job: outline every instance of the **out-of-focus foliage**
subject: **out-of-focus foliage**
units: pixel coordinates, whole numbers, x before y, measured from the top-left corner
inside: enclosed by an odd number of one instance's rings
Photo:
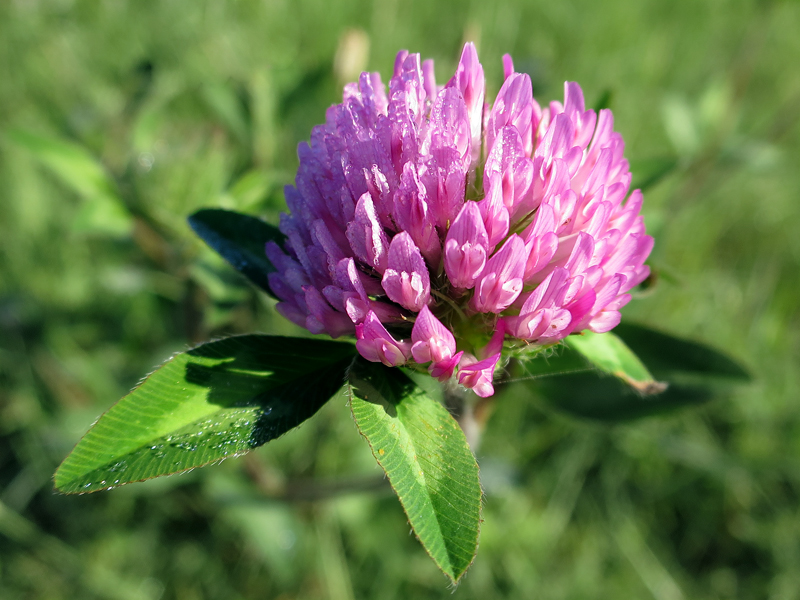
[[[591,104],[612,107],[639,185],[645,185],[645,219],[657,242],[651,262],[659,274],[656,287],[628,306],[624,317],[722,347],[749,367],[756,382],[702,408],[611,427],[571,420],[547,410],[524,382],[509,385],[497,401],[478,456],[486,496],[480,554],[455,594],[463,598],[794,598],[800,596],[800,406],[796,397],[800,376],[800,235],[800,71],[800,4],[791,1],[727,2],[425,2],[115,2],[10,0],[0,6],[0,598],[450,598],[442,576],[409,533],[406,518],[353,424],[343,394],[297,431],[235,462],[105,493],[71,497],[53,495],[51,474],[90,423],[155,365],[188,345],[228,333],[302,334],[273,311],[273,301],[249,285],[191,233],[184,217],[203,206],[254,212],[276,225],[283,203],[282,190],[297,166],[295,149],[362,66],[389,74],[395,51],[404,47],[436,59],[440,81],[453,69],[464,39],[476,40],[492,87],[500,87],[502,53],[511,52],[517,68],[531,74],[539,100],[561,97],[563,80],[579,80]]]

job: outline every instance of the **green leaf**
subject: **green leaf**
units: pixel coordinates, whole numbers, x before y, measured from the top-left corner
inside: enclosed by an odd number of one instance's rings
[[[273,177],[261,169],[252,169],[241,176],[233,183],[223,195],[220,201],[231,207],[244,210],[256,206],[267,196],[271,186],[273,185]]]
[[[738,381],[745,382],[751,379],[750,374],[734,360],[722,353],[704,344],[676,337],[642,325],[627,323],[622,323],[613,330],[649,367],[656,377],[669,379],[695,382],[701,380],[707,383],[713,382]]]
[[[477,548],[480,520],[481,492],[476,461],[458,424],[441,404],[428,396],[400,370],[358,359],[350,369],[349,392],[353,415],[360,432],[367,440],[375,457],[386,473],[403,506],[414,532],[433,560],[453,582],[458,581],[474,559]]]
[[[133,222],[131,216],[121,201],[113,200],[106,196],[93,196],[84,200],[71,223],[73,231],[80,233],[100,233],[112,236],[124,236],[130,233]]]
[[[663,158],[658,158],[644,159],[631,162],[631,171],[635,176],[631,185],[631,189],[639,189],[645,191],[659,182],[664,178],[675,170],[679,163],[678,159],[674,157],[667,157]]]
[[[95,232],[113,235],[125,235],[130,232],[133,224],[132,218],[125,205],[118,195],[115,183],[98,160],[83,147],[72,142],[56,138],[39,135],[22,130],[11,130],[7,135],[9,140],[18,146],[27,150],[71,189],[83,198],[84,202],[73,222],[74,229],[81,232]]]
[[[188,219],[189,224],[198,235],[236,269],[258,286],[274,296],[269,286],[267,274],[276,270],[266,256],[265,245],[269,240],[281,244],[285,237],[277,228],[257,218],[232,211],[220,209],[202,209],[191,215]]]
[[[223,125],[237,138],[240,143],[245,144],[249,142],[251,127],[249,112],[244,100],[230,84],[224,83],[213,83],[209,82],[201,87],[201,95],[210,109]]]
[[[171,358],[101,417],[60,466],[55,476],[56,489],[66,493],[89,492],[182,471],[242,454],[281,435],[315,414],[344,383],[345,373],[355,354],[355,347],[348,343],[311,339],[246,334],[204,344]]]
[[[647,368],[619,337],[610,332],[601,334],[585,331],[582,335],[568,337],[565,341],[568,346],[575,350],[600,370],[617,377],[642,394],[649,395],[660,393],[666,389],[666,384],[655,381]]]
[[[712,389],[700,386],[686,386],[670,382],[666,390],[658,394],[643,396],[618,379],[590,372],[586,372],[537,380],[530,384],[537,392],[547,405],[557,410],[579,418],[612,422],[630,420],[651,415],[673,411],[687,406],[703,404],[716,396]]]
[[[749,377],[746,371],[732,359],[717,351],[702,344],[682,339],[638,325],[623,324],[613,331],[630,346],[629,352],[634,356],[638,355],[657,378],[667,383],[666,389],[658,393],[643,395],[620,378],[603,375],[614,370],[614,361],[620,357],[613,354],[605,357],[605,368],[601,369],[578,350],[574,341],[581,339],[576,336],[569,337],[569,343],[556,349],[549,355],[521,361],[525,376],[530,378],[528,384],[547,405],[557,410],[579,418],[613,422],[673,411],[683,407],[702,404],[727,393],[730,389],[721,384],[746,381]],[[600,352],[599,344],[590,349]]]
[[[594,104],[593,109],[597,112],[601,111],[599,110],[610,108],[611,106],[614,95],[614,90],[610,88],[605,88],[602,92],[600,96]]]

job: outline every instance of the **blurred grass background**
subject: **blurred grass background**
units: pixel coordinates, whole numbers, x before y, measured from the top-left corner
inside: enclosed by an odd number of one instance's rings
[[[770,598],[800,598],[800,359],[800,69],[800,3],[789,1],[657,0],[456,2],[452,0],[155,2],[64,0],[11,0],[0,4],[0,598],[11,599],[462,598]],[[380,71],[387,82],[397,49],[406,48],[435,59],[440,83],[450,77],[464,40],[477,41],[492,95],[502,82],[501,53],[510,52],[518,69],[530,73],[539,102],[561,97],[563,80],[580,81],[590,105],[608,104],[625,139],[636,182],[647,185],[644,214],[657,243],[650,261],[662,274],[654,292],[630,304],[624,317],[715,345],[741,360],[755,375],[754,383],[702,408],[615,426],[573,421],[544,409],[521,382],[504,391],[479,454],[486,494],[480,551],[473,567],[455,593],[417,544],[392,493],[329,494],[340,478],[377,477],[377,467],[350,419],[344,396],[333,399],[311,423],[241,460],[92,496],[66,497],[53,494],[51,473],[94,419],[169,354],[216,335],[254,331],[297,334],[260,296],[191,235],[184,218],[198,207],[220,206],[258,214],[275,224],[284,204],[282,190],[297,168],[296,148],[361,67]]]

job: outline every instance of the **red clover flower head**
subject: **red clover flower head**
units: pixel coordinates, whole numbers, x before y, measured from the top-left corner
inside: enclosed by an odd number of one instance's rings
[[[529,75],[515,72],[510,56],[503,57],[505,80],[493,104],[486,103],[484,75],[473,43],[465,46],[454,76],[443,86],[436,85],[432,61],[420,62],[419,55],[399,52],[387,91],[378,73],[362,73],[358,82],[345,85],[343,103],[328,108],[325,124],[313,128],[310,142],[299,145],[300,164],[294,187],[286,186],[289,214],[282,215],[280,228],[287,238],[284,248],[269,242],[266,254],[278,271],[269,275],[270,286],[280,300],[276,308],[287,318],[311,331],[336,337],[355,333],[357,350],[365,359],[393,366],[426,366],[433,377],[445,382],[452,377],[482,397],[493,395],[493,377],[504,347],[548,346],[581,329],[605,333],[620,323],[619,309],[631,299],[628,292],[650,274],[644,263],[654,245],[641,217],[642,194],[638,189],[628,194],[631,180],[621,135],[614,131],[611,110],[586,110],[580,86],[566,82],[564,100],[542,108],[533,97]]]

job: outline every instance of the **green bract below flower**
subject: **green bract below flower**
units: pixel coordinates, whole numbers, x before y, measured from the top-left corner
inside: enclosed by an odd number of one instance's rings
[[[358,82],[345,86],[343,102],[328,109],[325,124],[313,128],[310,143],[299,146],[300,166],[294,187],[285,188],[290,214],[282,216],[280,228],[287,242],[267,244],[267,256],[278,271],[269,275],[269,286],[281,300],[276,307],[284,316],[314,333],[356,336],[358,352],[367,360],[393,366],[425,366],[441,382],[453,378],[483,397],[493,395],[493,376],[506,348],[551,345],[578,331],[608,332],[620,322],[619,309],[631,299],[628,292],[650,274],[645,262],[653,246],[640,213],[643,197],[638,189],[629,194],[631,178],[621,135],[614,132],[611,110],[586,110],[582,91],[576,83],[566,83],[564,103],[552,102],[543,109],[533,97],[529,75],[515,72],[510,56],[503,57],[505,80],[493,104],[485,101],[483,71],[473,44],[465,45],[456,73],[444,86],[436,85],[432,60],[421,63],[419,55],[399,52],[387,90],[377,73],[363,73]]]

